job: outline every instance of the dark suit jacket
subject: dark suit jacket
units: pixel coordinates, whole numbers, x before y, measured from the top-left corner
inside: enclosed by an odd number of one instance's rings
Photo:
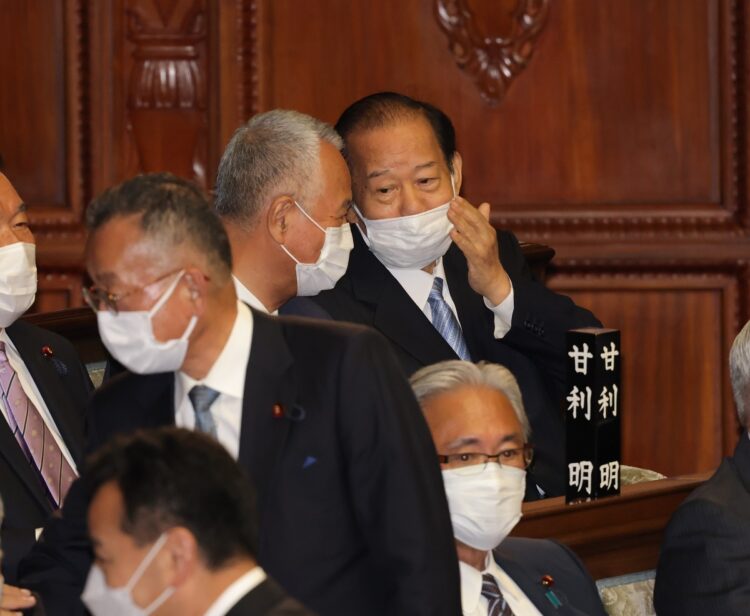
[[[707,482],[692,493],[675,512],[665,532],[656,575],[654,604],[659,616],[679,615],[684,616],[712,614],[728,616],[750,613],[750,440],[744,432],[733,456],[724,460],[717,471]]]
[[[515,582],[542,614],[553,616],[605,616],[606,614],[594,582],[586,569],[574,553],[566,547],[554,541],[534,539],[509,537],[504,540],[494,552],[495,561]],[[547,575],[553,578],[553,585],[547,589],[542,583],[542,578]],[[561,605],[556,607],[553,599],[546,596],[547,590],[552,590]]]
[[[280,319],[254,312],[253,340],[246,379],[239,456],[258,488],[260,519],[259,563],[293,596],[321,614],[349,614],[354,604],[359,615],[406,614],[457,614],[460,606],[458,567],[442,480],[427,425],[384,339],[367,328],[301,319]],[[75,614],[80,609],[77,600],[90,563],[85,522],[87,491],[84,480],[73,484],[60,520],[53,520],[29,558],[22,565],[22,583],[42,594],[46,605],[54,604],[61,614]],[[94,449],[117,433],[174,423],[173,373],[140,376],[127,374],[115,377],[96,392],[89,413],[89,446]],[[286,416],[277,418],[272,411],[276,403],[285,408]]]
[[[289,596],[273,579],[269,578],[244,596],[227,612],[225,616],[315,616],[315,614],[307,609]]]
[[[504,365],[512,371],[518,380],[531,426],[536,461],[530,472],[534,481],[550,495],[564,494],[565,454],[563,416],[560,405],[565,395],[565,332],[573,328],[599,326],[598,320],[588,311],[578,307],[567,297],[554,293],[533,279],[515,236],[507,231],[499,231],[498,236],[500,259],[514,286],[514,310],[511,330],[500,340],[494,338],[494,315],[486,308],[483,298],[469,287],[466,259],[456,245],[451,245],[443,260],[449,290],[456,307],[467,345],[473,360],[485,360]],[[315,297],[292,300],[282,311],[358,323],[374,327],[389,340],[406,374],[410,375],[422,366],[458,357],[396,280],[369,250],[357,231],[353,231],[355,243],[346,273],[334,288]],[[310,307],[311,300],[317,304],[317,310]]]
[[[17,321],[6,330],[34,381],[70,453],[77,465],[82,463],[84,440],[84,414],[93,386],[71,343],[59,336],[23,321]],[[42,527],[53,510],[41,480],[24,455],[6,421],[0,418],[0,488],[5,510],[1,535],[3,555],[2,571],[8,583],[16,583],[18,561],[30,551],[35,541],[35,529]],[[52,357],[45,357],[42,352],[43,347],[50,347],[53,353]]]

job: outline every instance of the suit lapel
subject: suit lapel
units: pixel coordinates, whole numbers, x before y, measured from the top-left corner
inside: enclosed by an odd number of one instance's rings
[[[562,603],[557,608],[546,594],[548,590],[541,582],[541,576],[537,575],[535,571],[514,560],[499,558],[495,555],[496,562],[513,580],[538,610],[542,614],[560,616],[578,616],[580,612],[571,607],[563,590],[553,586],[551,590],[555,593],[556,598]]]
[[[394,344],[402,349],[424,366],[444,360],[457,358],[455,352],[440,335],[398,282],[367,248],[358,232],[354,232],[355,245],[350,257],[351,261],[350,269],[354,296],[358,300],[372,306],[374,311],[373,326]]]
[[[292,370],[293,360],[284,337],[280,320],[253,310],[253,330],[251,348],[245,382],[239,456],[240,463],[250,471],[262,501],[266,497],[273,484],[273,476],[291,424],[290,415],[295,412],[296,384]]]
[[[60,434],[76,464],[81,465],[83,461],[84,429],[83,421],[84,409],[75,409],[70,395],[66,390],[51,360],[42,356],[41,350],[29,337],[22,335],[21,331],[12,326],[6,331],[12,340],[52,416]]]

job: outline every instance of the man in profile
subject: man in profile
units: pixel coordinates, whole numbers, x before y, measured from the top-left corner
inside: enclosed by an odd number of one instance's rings
[[[654,594],[654,605],[659,616],[718,614],[725,616],[746,615],[750,604],[750,321],[736,337],[730,351],[729,364],[732,387],[742,433],[733,455],[722,462],[715,474],[684,501],[673,515],[664,535],[657,570]]]
[[[527,468],[534,455],[529,445],[530,429],[517,382],[509,370],[499,365],[450,360],[420,369],[410,379],[427,421],[437,450],[450,510],[460,567],[462,612],[464,616],[544,615],[571,614],[592,616],[605,614],[596,586],[580,561],[569,549],[553,541],[507,537],[521,518]]]
[[[255,116],[235,132],[222,157],[218,171],[214,207],[225,225],[232,249],[234,279],[238,297],[256,310],[273,313],[292,297],[313,295],[333,287],[346,270],[353,242],[347,216],[351,201],[350,175],[341,153],[343,141],[331,126],[310,116],[292,110],[273,110]]]
[[[458,575],[447,507],[427,427],[405,379],[381,336],[365,328],[309,320],[273,318],[238,301],[232,277],[232,257],[224,227],[193,184],[166,173],[133,178],[99,196],[88,209],[87,268],[94,284],[85,294],[97,313],[100,335],[109,352],[130,371],[110,380],[94,396],[88,412],[88,447],[95,450],[117,435],[143,428],[175,425],[208,433],[217,439],[251,476],[258,492],[260,536],[258,563],[293,596],[320,614],[340,614],[345,607],[362,616],[389,614],[455,614],[458,609]],[[84,517],[90,496],[83,478],[72,487],[61,518],[50,521],[32,555],[24,561],[24,581],[50,605],[73,613],[91,562]]]
[[[508,231],[497,231],[489,224],[490,204],[484,203],[477,208],[460,196],[463,179],[463,160],[457,149],[453,126],[446,114],[433,106],[396,93],[385,92],[364,97],[345,110],[335,126],[345,142],[345,154],[351,172],[356,230],[348,270],[335,288],[312,299],[333,319],[371,325],[387,337],[407,375],[420,368],[447,359],[486,360],[508,366],[519,381],[534,432],[537,457],[533,473],[534,482],[549,496],[564,493],[564,434],[560,405],[565,393],[565,333],[568,329],[600,325],[593,315],[564,296],[552,292],[533,279],[515,236]],[[302,307],[299,312],[316,316]],[[535,488],[528,496],[539,496]]]
[[[162,428],[113,439],[90,459],[86,471],[92,495],[88,513],[88,524],[94,550],[94,560],[82,598],[93,616],[110,616],[123,606],[123,599],[144,612],[168,616],[304,616],[313,614],[286,595],[282,588],[257,564],[257,518],[254,489],[240,467],[219,443],[204,434],[177,428]]]

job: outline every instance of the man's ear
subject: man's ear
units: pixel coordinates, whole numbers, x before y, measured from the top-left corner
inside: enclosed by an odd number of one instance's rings
[[[279,244],[284,244],[289,221],[289,215],[292,209],[295,207],[293,198],[288,195],[281,195],[273,199],[273,200],[268,208],[266,221],[269,233],[274,240]]]
[[[207,296],[209,291],[210,279],[201,270],[196,267],[190,267],[185,269],[184,277],[185,285],[191,301],[194,307],[194,314],[201,316],[205,309]]]
[[[459,196],[462,184],[462,158],[459,152],[457,150],[453,156],[452,160],[453,164],[453,178],[455,190],[456,195]]]
[[[190,579],[200,562],[200,556],[199,547],[195,538],[189,530],[183,527],[176,527],[168,531],[168,537],[164,549],[169,558],[168,564],[171,581],[170,585],[177,588]]]

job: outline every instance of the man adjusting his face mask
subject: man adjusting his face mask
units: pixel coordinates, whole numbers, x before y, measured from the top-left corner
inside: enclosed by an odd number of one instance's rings
[[[366,232],[361,235],[369,248],[386,267],[401,269],[421,269],[433,263],[445,254],[452,242],[450,235],[453,226],[448,217],[450,202],[418,214],[381,219],[367,219],[357,206],[353,207],[366,228]],[[456,194],[454,181],[451,175],[451,183],[454,199]]]

